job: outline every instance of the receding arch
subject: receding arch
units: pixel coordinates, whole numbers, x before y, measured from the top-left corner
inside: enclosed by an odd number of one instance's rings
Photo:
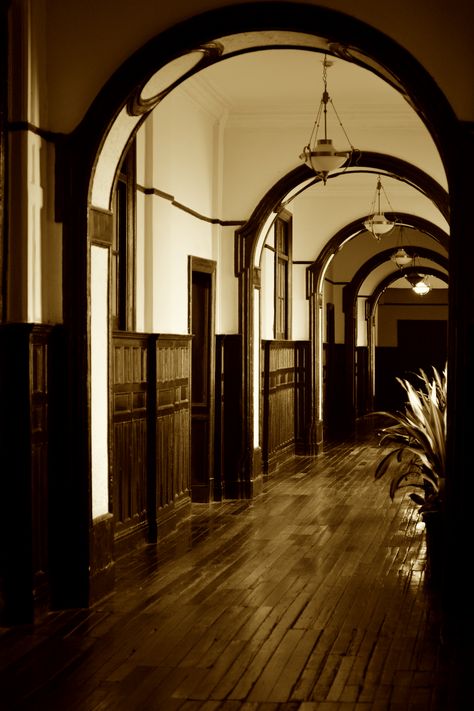
[[[386,289],[393,283],[399,279],[412,275],[419,274],[436,277],[441,280],[447,281],[448,275],[439,269],[427,266],[421,266],[415,267],[412,266],[404,267],[397,272],[388,275],[378,283],[374,291],[366,300],[367,306],[367,320],[372,319],[380,298]],[[443,259],[439,260],[446,269],[448,269],[447,260]],[[433,253],[438,257],[437,253]]]
[[[351,429],[355,422],[355,353],[357,322],[356,315],[356,306],[357,296],[364,281],[370,273],[380,265],[388,261],[393,253],[393,247],[378,253],[366,261],[355,273],[350,283],[345,286],[343,292],[344,332],[345,354],[346,399],[341,411],[345,420],[345,428]],[[415,246],[417,256],[432,261],[448,271],[449,265],[447,257],[426,247]],[[415,271],[425,273],[431,273],[432,268],[421,267]],[[402,271],[398,270],[391,273],[398,279]],[[405,273],[412,273],[414,269],[406,268]],[[370,356],[368,361],[373,362]],[[374,374],[369,373],[369,378]]]
[[[236,231],[237,247],[236,272],[239,273],[243,269],[258,261],[255,251],[258,238],[272,212],[276,214],[282,209],[287,207],[289,202],[286,198],[301,184],[305,190],[321,181],[306,165],[300,165],[285,175],[272,186],[258,203],[247,223]],[[404,160],[388,155],[375,152],[361,151],[357,159],[357,166],[351,167],[351,172],[379,172],[403,182],[417,190],[431,201],[445,219],[449,222],[449,196],[442,186],[424,171]],[[342,242],[364,229],[362,223],[367,216],[365,214],[360,220],[356,220],[345,227],[343,231],[328,242],[320,253],[315,271],[325,263],[330,254],[337,250]],[[431,228],[423,218],[412,216],[413,222],[417,222],[416,228],[424,232]],[[395,219],[403,223],[409,216],[405,213],[386,213],[389,219]],[[335,179],[346,171],[339,170],[329,174],[328,179]],[[435,239],[442,233],[438,227],[432,235]]]
[[[431,266],[421,265],[414,267],[412,265],[408,266],[389,274],[379,282],[371,295],[367,298],[366,303],[367,342],[368,356],[368,366],[364,386],[367,396],[367,401],[369,410],[373,410],[374,404],[373,399],[375,391],[375,345],[374,330],[375,326],[374,321],[375,310],[382,295],[390,285],[401,278],[417,275],[433,276],[447,283],[449,279],[449,274],[445,273],[448,269],[448,260],[436,252],[423,255],[446,270],[445,272]]]
[[[376,267],[385,262],[390,262],[390,258],[394,251],[393,248],[389,249],[383,250],[374,255],[369,259],[357,270],[349,284],[344,287],[344,310],[349,311],[362,284],[366,278]],[[434,261],[448,270],[448,262],[447,258],[435,251],[425,247],[420,246],[412,247],[411,248],[416,251],[417,256]],[[406,248],[410,248],[409,244]]]
[[[89,286],[91,237],[96,226],[91,204],[91,190],[101,150],[122,111],[128,112],[139,87],[144,86],[154,73],[178,57],[206,44],[227,37],[240,39],[240,52],[275,46],[275,33],[286,36],[293,48],[310,48],[335,54],[377,73],[404,94],[424,122],[440,153],[448,178],[458,189],[457,207],[463,216],[461,188],[455,180],[458,157],[460,128],[453,110],[431,76],[409,52],[381,32],[344,13],[306,3],[274,2],[257,2],[225,7],[195,16],[161,33],[125,61],[109,80],[93,102],[83,120],[73,133],[58,140],[57,163],[57,218],[63,220],[63,233],[65,357],[68,400],[65,421],[65,450],[75,453],[70,462],[68,499],[70,503],[63,529],[64,538],[74,542],[69,552],[75,568],[68,572],[64,597],[73,606],[83,606],[93,599],[103,580],[102,573],[108,568],[113,552],[108,542],[102,552],[103,571],[93,557],[90,500],[91,471],[90,442],[90,297]],[[251,239],[241,239],[237,264],[242,266],[239,278],[243,367],[241,384],[243,419],[242,448],[240,464],[245,491],[252,492],[259,474],[254,453],[252,388],[253,378],[254,289],[258,278],[252,265]],[[127,130],[121,132],[113,160],[118,162],[139,122],[147,116],[147,106],[136,123],[134,115]],[[110,210],[101,212],[102,225],[111,220]],[[314,414],[313,428],[317,431],[318,423]],[[308,44],[298,44],[303,38]]]
[[[311,289],[316,291],[321,289],[321,278],[324,273],[329,258],[336,253],[345,242],[366,231],[363,225],[363,221],[367,218],[367,214],[358,219],[353,221],[345,226],[340,230],[327,242],[314,262],[309,268]],[[429,236],[449,252],[450,238],[445,231],[430,221],[413,214],[401,212],[395,213],[387,212],[386,215],[389,220],[395,220],[400,224],[412,228]]]

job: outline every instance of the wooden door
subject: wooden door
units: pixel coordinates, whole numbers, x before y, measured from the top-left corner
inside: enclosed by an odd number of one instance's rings
[[[214,482],[213,477],[214,466],[213,449],[212,445],[214,434],[214,391],[215,377],[214,373],[215,361],[214,328],[214,297],[215,263],[208,260],[191,258],[190,317],[190,329],[192,336],[192,374],[191,441],[191,478],[192,500],[198,502],[206,502],[213,499]]]

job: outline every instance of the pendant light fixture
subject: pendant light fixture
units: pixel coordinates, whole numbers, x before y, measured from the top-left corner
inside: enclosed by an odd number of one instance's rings
[[[391,255],[391,259],[396,266],[401,269],[407,266],[411,263],[413,258],[408,254],[404,248],[403,243],[403,225],[400,225],[399,230],[399,236],[398,247],[396,251]]]
[[[380,174],[377,179],[376,188],[370,211],[369,216],[363,223],[366,230],[371,233],[375,239],[380,240],[383,235],[387,234],[392,230],[396,223],[387,219],[382,209],[381,202],[381,194],[382,192],[391,211],[393,212],[389,199],[382,185]]]
[[[411,288],[414,293],[420,296],[424,296],[431,291],[431,286],[428,279],[428,275],[423,275],[415,272],[415,273],[406,274],[406,278],[409,283]],[[413,257],[413,267],[416,268],[416,254]]]
[[[308,141],[299,157],[311,169],[322,178],[324,184],[326,184],[328,173],[341,167],[346,163],[355,150],[352,145],[338,115],[327,89],[327,69],[334,63],[325,56],[323,62],[323,79],[324,89],[312,130]],[[339,151],[334,147],[332,139],[328,138],[328,105],[331,106],[349,145],[349,150]],[[318,139],[318,132],[320,127],[321,117],[323,121],[323,137]]]
[[[396,265],[397,267],[402,268],[409,265],[412,260],[412,257],[410,257],[403,247],[402,247],[392,254],[391,259]]]
[[[425,295],[431,291],[431,287],[428,281],[428,277],[426,276],[419,278],[419,281],[412,286],[413,293],[421,296]]]

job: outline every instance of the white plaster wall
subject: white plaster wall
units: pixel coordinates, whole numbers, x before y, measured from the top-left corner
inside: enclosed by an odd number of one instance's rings
[[[175,91],[166,97],[152,114],[156,133],[153,154],[149,157],[154,163],[153,176],[154,186],[173,196],[175,200],[205,217],[217,217],[213,212],[215,149],[214,133],[217,127],[215,118],[207,113],[185,91]]]
[[[224,178],[225,188],[223,203],[223,217],[227,220],[245,220],[249,218],[258,201],[274,184],[276,180],[300,164],[298,157],[306,139],[304,128],[296,129],[283,122],[280,127],[268,124],[268,121],[259,121],[257,116],[252,118],[256,124],[252,126],[235,124],[229,125],[226,131],[225,142]]]
[[[218,225],[222,186],[216,184],[220,175],[220,127],[213,113],[199,103],[191,92],[181,91],[167,97],[146,121],[137,136],[137,181],[140,187],[154,189],[158,193],[145,195],[139,189],[137,205],[137,307],[137,328],[147,330],[174,333],[187,333],[188,321],[188,255],[215,260],[217,264],[216,293],[216,332],[221,333],[238,332],[238,283],[234,273],[234,240],[235,228]]]
[[[292,293],[292,338],[295,340],[309,340],[309,302],[306,297],[306,265],[293,264]]]
[[[365,309],[366,299],[362,297],[358,297],[356,304],[356,316],[357,320],[356,325],[356,347],[367,346],[367,321],[365,317]]]
[[[260,317],[261,321],[261,337],[265,340],[272,340],[274,337],[274,281],[275,277],[274,272],[275,265],[274,252],[268,248],[264,248],[262,253],[261,262],[261,289],[260,293],[261,309]]]
[[[108,303],[109,253],[108,249],[92,245],[91,250],[91,397],[91,422],[92,518],[108,513],[108,400],[109,396],[108,383],[108,328],[109,308]]]
[[[217,265],[216,286],[217,290],[216,299],[216,332],[224,334],[233,334],[238,333],[238,324],[239,316],[238,307],[239,303],[238,292],[238,280],[234,273],[235,253],[234,247],[235,233],[235,227],[222,227],[219,232],[220,251]]]
[[[196,220],[194,217],[176,208],[168,202],[152,197],[147,198],[153,202],[153,227],[153,314],[152,331],[168,333],[184,334],[188,332],[188,255],[212,259],[212,237],[210,227],[206,222]]]

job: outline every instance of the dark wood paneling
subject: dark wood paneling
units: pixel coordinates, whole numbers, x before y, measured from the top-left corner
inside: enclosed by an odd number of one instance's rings
[[[6,291],[5,274],[6,250],[5,246],[7,218],[6,208],[7,200],[7,134],[8,106],[10,93],[9,86],[9,74],[8,3],[1,3],[0,8],[0,322],[3,322],[6,316]]]
[[[367,346],[360,346],[356,348],[356,367],[355,371],[356,387],[356,414],[358,417],[366,414],[369,410],[369,404],[371,400],[369,390],[370,386],[368,366],[369,362],[369,354]]]
[[[242,338],[240,334],[217,335],[216,360],[216,417],[215,440],[215,499],[231,499],[244,497],[244,485],[242,479],[241,464],[243,456],[243,410],[242,387]]]
[[[146,541],[148,520],[147,516],[148,422],[148,336],[143,334],[115,333],[113,337],[112,413],[113,423],[113,461],[112,506],[115,523],[115,541],[118,546],[121,537],[136,537]]]
[[[375,410],[388,410],[390,411],[399,409],[403,406],[405,398],[403,390],[395,379],[403,375],[399,357],[399,349],[395,346],[378,346],[375,350]]]
[[[334,343],[325,346],[324,351],[325,366],[324,371],[323,394],[323,414],[325,439],[339,438],[347,433],[348,424],[346,386],[346,345]]]
[[[50,604],[48,539],[49,535],[48,489],[49,485],[48,441],[49,431],[48,352],[52,327],[27,324],[15,324],[1,327],[0,332],[0,390],[2,394],[0,421],[2,459],[4,463],[1,498],[5,503],[0,520],[0,618],[6,622],[31,622],[45,614]]]
[[[311,354],[310,341],[295,342],[295,445],[296,453],[301,455],[309,453],[311,445],[310,441],[311,401]]]
[[[175,526],[181,517],[188,514],[190,503],[190,427],[191,337],[185,336],[159,335],[156,342],[156,514],[158,533],[163,534]]]
[[[189,512],[190,500],[190,398],[191,336],[135,334],[116,332],[113,339],[113,435],[112,502],[115,530],[115,556],[120,555],[140,543],[155,541],[176,527],[179,520]]]
[[[403,371],[403,377],[410,379],[416,384],[416,376],[413,380],[413,373],[423,368],[430,376],[434,365],[441,372],[446,365],[447,355],[447,320],[439,319],[397,319],[397,338],[400,361]]]
[[[190,305],[192,341],[191,353],[192,361],[191,432],[191,478],[192,500],[199,502],[211,501],[214,493],[213,439],[214,435],[214,371],[215,355],[214,332],[214,280],[215,264],[211,261],[205,271],[200,271],[201,266],[196,266],[195,260],[190,258],[191,278],[191,294]]]
[[[309,345],[290,341],[263,341],[262,346],[263,353],[262,396],[262,458],[264,471],[268,473],[276,469],[278,465],[294,452],[297,442],[299,447],[303,446],[307,436],[308,416],[308,353]]]

